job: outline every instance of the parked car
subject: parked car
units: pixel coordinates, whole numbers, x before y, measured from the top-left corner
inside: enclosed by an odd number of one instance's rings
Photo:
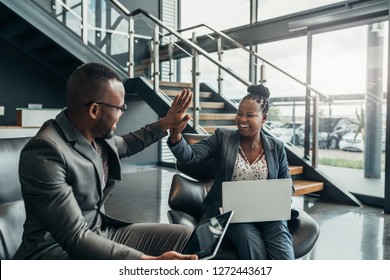
[[[342,118],[338,117],[320,117],[319,120],[319,131],[317,135],[318,141],[318,147],[321,148],[328,148],[329,146],[330,136],[337,126],[338,124],[341,128],[343,123]],[[300,145],[304,145],[305,138],[305,134],[303,130],[300,136]],[[309,139],[310,143],[310,148],[312,144],[312,131],[310,131]]]
[[[356,124],[351,122],[351,120],[347,119],[340,119],[334,129],[329,135],[328,140],[328,148],[331,149],[337,149],[341,148],[339,144],[340,140],[344,135],[353,131],[356,131],[357,127],[357,125]]]
[[[354,131],[346,133],[342,136],[339,142],[339,145],[340,149],[347,151],[358,152],[363,152],[365,149],[365,145],[362,133],[357,133]],[[385,151],[386,142],[385,140],[386,134],[386,129],[384,128],[382,129],[381,142],[381,152]]]
[[[318,147],[321,148],[328,148],[329,138],[329,133],[321,131],[318,134]],[[303,130],[300,136],[300,137],[299,141],[300,145],[304,145],[304,141],[305,135],[304,130]],[[312,133],[310,132],[309,140],[310,142],[310,148],[312,144]]]
[[[340,138],[338,145],[341,150],[349,151],[354,152],[363,152],[364,150],[364,142],[362,133],[359,133],[355,134],[357,133],[353,131],[345,134]]]
[[[295,145],[299,145],[300,143],[301,134],[304,132],[304,123],[302,122],[288,122],[281,126],[282,127],[277,127],[273,128],[276,137],[281,140],[285,142],[289,142]]]
[[[267,124],[270,128],[275,129],[273,128],[278,128],[282,126],[283,126],[284,123],[279,121],[266,121],[266,126]]]

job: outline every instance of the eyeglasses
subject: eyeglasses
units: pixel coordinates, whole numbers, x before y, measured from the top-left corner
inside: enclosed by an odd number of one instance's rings
[[[127,105],[125,104],[122,105],[124,106],[118,106],[102,102],[91,102],[84,105],[88,106],[94,103],[104,105],[115,108],[121,110],[122,114],[127,110]]]

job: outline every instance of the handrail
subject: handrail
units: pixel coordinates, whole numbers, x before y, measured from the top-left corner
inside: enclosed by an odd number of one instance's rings
[[[131,12],[117,0],[110,0],[115,5],[132,20],[135,15],[142,14],[151,20],[156,24],[155,31],[155,38],[161,34],[164,36],[172,34],[178,38],[195,52],[199,53],[205,57],[211,62],[235,78],[242,83],[247,86],[251,85],[252,83],[233,72],[230,68],[226,67],[221,61],[216,60],[209,55],[209,53],[195,43],[194,34],[193,35],[192,41],[185,38],[178,32],[167,26],[159,19],[151,14],[140,9],[137,9]],[[309,84],[302,81],[276,66],[253,51],[248,49],[244,46],[222,32],[215,30],[204,24],[200,24],[195,27],[205,26],[220,36],[219,41],[223,38],[229,41],[239,48],[244,50],[253,56],[261,60],[262,62],[267,64],[306,88],[306,96],[313,98],[313,105],[314,109],[313,114],[313,131],[312,135],[313,143],[313,151],[312,166],[317,169],[317,162],[318,124],[317,120],[318,116],[318,111],[317,109],[319,96],[327,99],[330,97],[315,89]],[[193,78],[195,100],[200,100],[198,95],[199,89],[196,85],[199,87],[195,74]],[[193,74],[198,72],[196,67],[197,61],[193,62]],[[158,77],[154,79],[155,90],[158,90]],[[162,34],[159,30],[160,27],[170,32],[167,34]],[[194,101],[194,112],[198,112],[199,108]],[[317,93],[313,96],[310,96],[310,92]],[[159,70],[154,70],[157,75]],[[195,115],[194,113],[194,119],[198,119]],[[196,121],[194,128],[197,128]],[[157,57],[156,62],[158,65],[158,59]],[[306,137],[310,134],[305,133]],[[158,44],[157,40],[154,44]],[[213,35],[207,35],[211,37]]]
[[[280,68],[263,58],[255,52],[247,48],[229,36],[224,33],[213,28],[205,24],[199,24],[184,29],[178,30],[178,32],[182,32],[201,27],[205,27],[209,29],[220,36],[228,40],[232,43],[237,47],[243,50],[256,57],[265,63],[297,82],[302,85],[307,89],[316,93],[320,96],[324,98],[329,98],[329,96],[315,89],[308,84],[300,80],[287,72]]]
[[[324,98],[329,98],[329,96],[317,90],[310,85],[304,82],[285,71],[262,57],[255,52],[247,48],[229,36],[222,32],[214,29],[206,24],[200,24],[190,27],[176,31],[168,27],[160,20],[149,13],[144,11],[141,9],[137,9],[131,12],[118,1],[116,0],[110,0],[128,16],[134,16],[141,13],[143,14],[159,25],[166,29],[169,33],[164,35],[173,34],[184,42],[192,48],[193,48],[215,64],[216,64],[229,74],[236,78],[247,86],[248,86],[252,83],[241,77],[232,71],[220,62],[210,57],[208,53],[191,41],[181,36],[180,32],[186,31],[204,26],[212,31],[217,34],[233,43],[234,45],[243,50],[256,57],[265,63],[287,76],[300,84],[310,91],[314,92],[320,96]]]
[[[132,17],[139,14],[143,14],[154,22],[168,31],[177,37],[187,45],[201,54],[213,63],[217,65],[232,76],[247,86],[251,85],[252,83],[239,75],[235,73],[229,68],[219,61],[211,57],[207,52],[191,41],[187,39],[182,36],[176,31],[167,26],[160,20],[154,16],[149,13],[144,11],[141,9],[137,9],[131,12],[120,3],[116,0],[110,0],[115,4],[116,4],[118,8],[122,9],[123,12],[130,17]]]

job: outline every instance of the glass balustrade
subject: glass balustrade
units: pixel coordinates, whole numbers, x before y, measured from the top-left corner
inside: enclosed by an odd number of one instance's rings
[[[196,78],[202,85],[201,92],[205,86],[231,101],[235,107],[245,92],[248,85],[254,83],[263,83],[271,90],[270,107],[267,122],[270,133],[292,146],[301,156],[309,159],[318,158],[319,166],[341,166],[349,164],[362,170],[367,170],[367,161],[376,162],[373,172],[383,169],[385,138],[386,131],[385,122],[386,109],[383,91],[387,86],[387,55],[388,25],[386,21],[336,30],[323,30],[312,33],[311,64],[307,63],[308,52],[307,47],[308,35],[259,45],[250,50],[211,28],[203,25],[180,32],[180,38],[142,13],[129,17],[109,0],[103,1],[53,1],[33,0],[67,28],[82,38],[87,31],[88,44],[110,56],[127,71],[134,61],[134,76],[145,76],[151,80],[193,83]],[[213,51],[205,54],[198,52],[199,57],[186,39],[201,48],[205,46]],[[129,52],[131,44],[138,52]],[[172,98],[172,92],[168,92],[167,98]],[[320,93],[309,89],[321,89]],[[348,157],[351,163],[344,163]],[[84,22],[87,17],[87,28]],[[134,38],[129,37],[132,31]],[[306,85],[307,79],[312,82]],[[377,81],[372,77],[380,77]],[[209,124],[203,120],[202,124]]]

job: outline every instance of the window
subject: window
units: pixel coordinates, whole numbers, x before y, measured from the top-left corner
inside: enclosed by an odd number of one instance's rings
[[[289,1],[281,0],[259,0],[258,16],[259,14],[259,21],[269,19],[286,15],[307,10],[327,5],[339,2],[345,2],[338,0],[303,0],[295,1],[291,6]]]
[[[185,28],[204,23],[217,30],[224,30],[242,25],[249,24],[250,20],[250,0],[204,0],[188,1],[188,0],[181,1],[181,28]]]

